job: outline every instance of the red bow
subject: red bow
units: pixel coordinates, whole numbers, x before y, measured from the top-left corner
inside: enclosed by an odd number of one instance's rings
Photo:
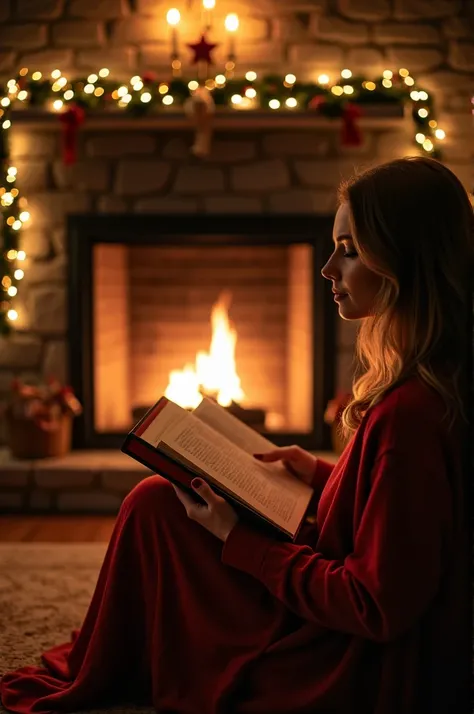
[[[68,110],[60,115],[60,119],[62,126],[62,138],[63,160],[65,165],[70,165],[75,163],[77,156],[77,137],[79,128],[83,123],[85,119],[85,112],[83,108],[77,105],[72,105]]]

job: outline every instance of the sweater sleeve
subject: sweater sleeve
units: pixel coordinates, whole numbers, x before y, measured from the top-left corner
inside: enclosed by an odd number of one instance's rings
[[[413,624],[426,608],[436,592],[441,572],[441,559],[445,536],[450,527],[451,494],[440,448],[434,445],[428,453],[421,453],[408,463],[392,451],[386,452],[377,459],[372,472],[372,486],[354,541],[353,551],[343,560],[329,559],[305,545],[278,542],[241,522],[231,532],[223,548],[222,559],[224,563],[246,572],[260,580],[272,594],[299,616],[327,628],[383,642],[397,638]]]
[[[318,458],[317,460],[313,478],[311,485],[319,498],[334,468],[335,463],[334,465],[322,459]]]

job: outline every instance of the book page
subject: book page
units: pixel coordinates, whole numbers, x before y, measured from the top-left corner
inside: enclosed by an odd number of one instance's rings
[[[167,429],[192,416],[191,414],[170,400],[158,414],[143,433],[140,438],[149,443],[156,448],[158,444],[162,439]]]
[[[281,474],[278,470],[272,473],[261,464],[204,423],[190,415],[190,419],[176,423],[166,431],[163,449],[166,453],[166,446],[208,474],[212,479],[278,525],[291,533],[295,532],[305,512],[313,492],[312,488],[290,475]]]
[[[268,452],[276,448],[274,444],[230,413],[224,408],[212,400],[205,397],[196,409],[193,411],[194,415],[249,454]]]

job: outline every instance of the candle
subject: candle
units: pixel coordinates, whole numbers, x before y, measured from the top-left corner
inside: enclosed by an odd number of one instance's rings
[[[203,23],[206,31],[210,31],[212,27],[212,17],[213,13],[212,12],[215,7],[215,0],[202,0],[203,12]]]
[[[225,27],[229,34],[229,53],[228,58],[229,62],[235,62],[235,34],[239,27],[239,17],[234,13],[230,13],[232,14],[228,14],[225,20]]]
[[[178,36],[177,25],[179,24],[181,17],[179,10],[175,8],[173,8],[168,11],[167,16],[167,21],[171,29],[172,60],[174,61],[178,59],[179,55],[178,46]]]

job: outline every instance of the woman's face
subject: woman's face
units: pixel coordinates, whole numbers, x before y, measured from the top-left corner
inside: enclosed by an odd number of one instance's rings
[[[324,277],[332,281],[332,288],[335,293],[335,299],[339,307],[339,315],[345,320],[355,320],[364,318],[373,313],[372,309],[375,297],[382,283],[382,277],[375,273],[363,264],[355,250],[351,233],[349,203],[343,203],[338,210],[335,219],[333,232],[334,250],[321,272]]]

